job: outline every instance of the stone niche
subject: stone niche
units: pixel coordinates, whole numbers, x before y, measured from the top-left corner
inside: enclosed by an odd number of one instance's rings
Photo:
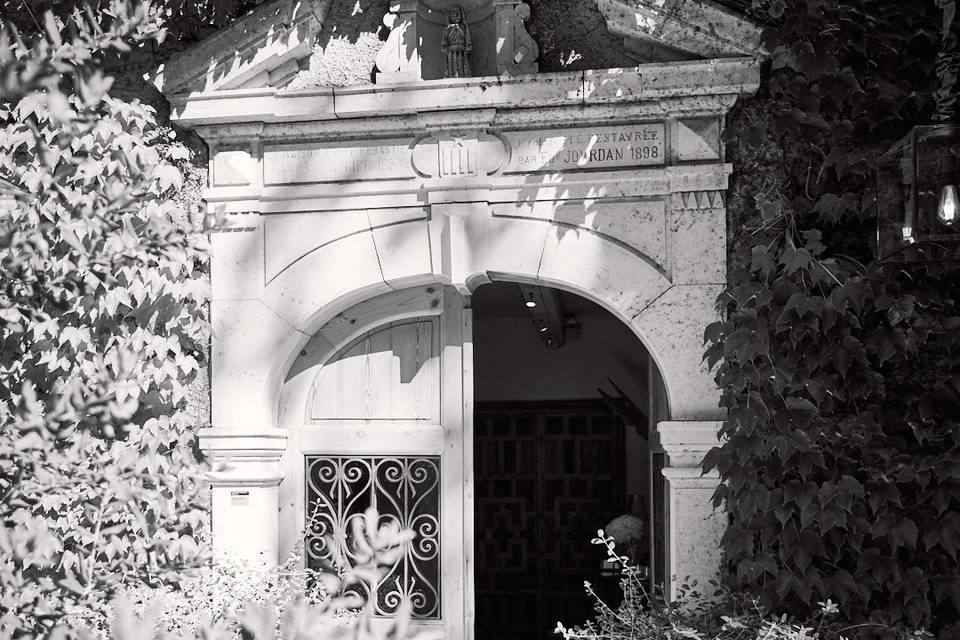
[[[377,59],[377,83],[406,82],[443,78],[444,56],[441,50],[441,38],[448,19],[448,11],[455,6],[460,8],[470,32],[472,45],[470,60],[472,76],[516,75],[537,72],[538,46],[526,30],[524,22],[530,15],[530,8],[526,3],[514,0],[401,0],[391,3],[390,9],[383,22],[391,31]]]

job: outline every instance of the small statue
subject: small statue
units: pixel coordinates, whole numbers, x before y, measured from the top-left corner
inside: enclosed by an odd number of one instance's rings
[[[469,54],[473,50],[469,28],[465,21],[463,9],[459,6],[455,5],[448,10],[448,23],[444,29],[441,41],[441,49],[445,57],[445,63],[442,77],[449,78],[471,77]]]

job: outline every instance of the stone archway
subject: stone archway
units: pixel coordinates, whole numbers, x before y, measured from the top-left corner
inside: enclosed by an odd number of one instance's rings
[[[377,228],[362,220],[362,229],[334,238],[325,237],[324,228],[335,228],[355,212],[265,217],[245,233],[218,234],[214,239],[214,287],[221,291],[232,288],[225,298],[214,300],[216,342],[214,352],[214,421],[244,427],[276,423],[281,382],[300,349],[322,325],[346,308],[380,294],[422,284],[449,283],[467,292],[483,281],[502,280],[537,283],[575,292],[601,305],[633,329],[662,369],[674,420],[710,420],[718,416],[712,377],[701,364],[702,327],[716,318],[715,301],[723,286],[717,269],[724,263],[713,247],[702,244],[706,235],[722,248],[723,231],[716,228],[723,201],[708,193],[702,195],[677,196],[676,200],[714,197],[719,205],[712,209],[672,209],[678,219],[691,210],[702,220],[672,221],[677,227],[669,241],[681,246],[692,245],[697,253],[713,252],[713,263],[694,255],[688,265],[677,265],[672,281],[615,229],[602,233],[556,220],[498,214],[498,208],[486,204],[433,206],[431,220],[423,210],[393,210],[381,212],[389,223]],[[599,204],[586,214],[598,226],[606,217],[634,216],[635,203],[612,203],[608,212]],[[638,238],[666,222],[660,216],[628,230]],[[217,277],[224,265],[244,263],[244,271],[232,269],[229,283]],[[281,264],[274,277],[250,272],[261,265]],[[240,396],[244,402],[227,402],[225,398]],[[394,223],[399,216],[419,217]],[[691,282],[677,284],[680,274]],[[290,242],[270,238],[276,234]]]
[[[292,481],[284,457],[291,449],[288,421],[307,391],[298,376],[288,376],[297,358],[346,310],[379,296],[419,286],[450,286],[464,296],[483,282],[504,279],[566,289],[597,303],[627,325],[646,346],[663,375],[668,410],[660,416],[659,441],[668,454],[669,574],[706,580],[716,570],[722,517],[713,512],[709,499],[716,479],[701,477],[699,462],[716,440],[719,392],[701,362],[702,329],[715,318],[714,301],[723,287],[726,269],[725,192],[731,167],[723,161],[722,116],[741,92],[752,90],[758,81],[754,60],[733,59],[611,70],[382,86],[290,92],[255,88],[174,98],[181,123],[195,127],[210,145],[211,171],[207,202],[227,223],[212,238],[212,426],[203,433],[204,446],[215,456],[235,461],[233,469],[214,477],[215,543],[242,555],[274,561],[285,545],[276,513],[288,514],[286,492]],[[239,539],[231,533],[253,518],[263,527]]]
[[[701,328],[715,317],[713,305],[721,286],[714,283],[675,284],[642,253],[626,243],[630,239],[551,220],[499,215],[493,206],[434,206],[431,219],[415,219],[349,233],[335,239],[303,228],[337,229],[336,220],[351,214],[299,214],[260,221],[255,230],[216,236],[216,259],[240,261],[244,254],[252,267],[276,265],[276,275],[251,298],[216,300],[213,384],[214,425],[232,425],[207,431],[207,440],[224,455],[248,461],[222,480],[221,510],[229,510],[227,494],[239,485],[259,484],[251,493],[279,509],[280,517],[261,540],[261,548],[273,557],[290,549],[296,532],[300,459],[288,434],[302,426],[302,409],[315,370],[291,370],[291,362],[309,352],[317,364],[369,327],[425,312],[415,305],[389,312],[374,303],[366,312],[364,302],[402,296],[411,287],[454,285],[465,292],[490,279],[527,282],[569,290],[598,303],[631,328],[649,350],[663,374],[670,409],[660,427],[661,443],[671,456],[669,469],[671,530],[668,571],[683,567],[681,576],[709,577],[717,558],[703,552],[715,547],[720,524],[709,508],[709,495],[716,481],[700,478],[699,459],[715,439],[717,408],[712,379],[700,363]],[[265,258],[264,253],[282,246],[288,256]],[[599,225],[601,207],[591,212],[593,223]],[[277,226],[292,240],[281,244]],[[627,216],[620,204],[612,213]],[[218,520],[229,527],[230,518]],[[714,523],[704,528],[704,518]]]
[[[340,424],[324,411],[310,419],[311,407],[318,407],[315,388],[320,372],[347,353],[360,337],[391,327],[438,316],[445,311],[443,289],[454,290],[435,275],[420,274],[407,280],[421,282],[416,286],[398,288],[356,304],[327,320],[297,351],[296,360],[285,376],[280,394],[277,423],[285,440],[284,449],[276,448],[272,465],[277,477],[283,479],[278,489],[269,489],[277,506],[280,525],[271,547],[282,556],[300,541],[301,525],[305,519],[304,471],[318,455],[328,464],[332,464],[330,456],[348,454],[360,464],[372,464],[362,454],[435,455],[442,461],[449,444],[439,431],[433,436],[404,419],[393,421],[386,431],[377,425],[377,420],[363,421],[357,426]],[[708,504],[707,495],[691,496],[688,486],[673,487],[673,498],[687,500],[681,515],[688,519],[702,517]],[[533,274],[523,275],[485,271],[466,278],[474,286],[493,275],[504,280],[544,283]],[[463,412],[458,419],[464,422],[452,430],[469,440],[472,433],[470,389],[464,388]],[[687,446],[692,441],[690,429],[708,429],[711,437],[715,424],[711,422],[661,423],[670,432],[685,428],[684,442]],[[468,524],[456,518],[442,526],[447,533],[464,531],[464,539],[473,537]],[[674,467],[671,472],[681,479],[700,475],[695,461],[687,467]],[[695,522],[679,539],[695,534],[701,543],[707,540],[703,523]],[[466,372],[471,358],[465,353],[456,357],[453,369]],[[445,433],[452,431],[448,416],[441,421],[427,419],[426,424],[434,424]],[[311,289],[324,286],[324,276],[303,280]],[[462,600],[441,590],[448,610]],[[453,511],[473,512],[470,502],[464,495],[463,506],[455,505]],[[463,561],[455,554],[445,556],[447,567]],[[461,452],[464,469],[470,466],[468,449]],[[602,250],[592,266],[602,267],[605,261]],[[473,562],[464,563],[464,576],[472,575]],[[472,593],[466,585],[464,595],[472,604]],[[713,489],[710,482],[698,481],[703,489]],[[472,607],[468,605],[464,618],[471,621]],[[465,440],[454,440],[454,448],[462,447]],[[325,273],[313,268],[303,273]],[[444,320],[435,326],[447,326],[449,321]],[[269,366],[269,359],[263,359],[264,367]],[[454,488],[462,482],[454,478]],[[566,283],[567,291],[576,288]],[[463,550],[469,560],[471,552]],[[709,576],[709,563],[704,577]]]

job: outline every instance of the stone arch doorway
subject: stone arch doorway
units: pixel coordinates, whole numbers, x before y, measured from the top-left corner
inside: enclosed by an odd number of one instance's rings
[[[601,584],[603,553],[588,543],[592,534],[614,517],[632,510],[655,535],[644,540],[636,558],[662,577],[649,548],[663,548],[665,494],[662,476],[650,461],[656,414],[667,412],[664,391],[651,358],[630,327],[598,305],[578,295],[539,284],[497,281],[480,286],[468,297],[442,282],[411,287],[372,297],[331,317],[303,346],[287,374],[279,412],[287,440],[281,463],[279,550],[281,555],[305,541],[306,566],[318,566],[327,556],[326,537],[343,542],[353,520],[372,504],[386,518],[414,530],[418,537],[397,568],[369,593],[381,613],[389,616],[401,595],[412,596],[422,629],[449,637],[531,637],[551,631],[560,612],[568,624],[591,610],[580,586],[585,579]],[[520,604],[525,597],[534,601],[511,618],[497,603]],[[503,558],[490,540],[504,538],[515,559]],[[503,513],[527,520],[526,527],[497,522]],[[520,591],[498,588],[497,581],[526,587]],[[517,357],[535,360],[525,369]],[[518,581],[525,573],[533,585]]]
[[[560,621],[567,625],[584,622],[592,613],[592,603],[582,589],[586,580],[606,598],[615,598],[618,577],[605,562],[605,551],[589,541],[615,517],[620,523],[640,526],[629,553],[648,578],[659,554],[659,572],[663,572],[663,482],[651,470],[655,423],[650,417],[662,409],[656,364],[628,326],[601,307],[576,294],[549,287],[500,281],[478,287],[471,299],[474,330],[474,393],[475,401],[473,455],[476,639],[521,640],[547,637]]]
[[[214,479],[215,543],[234,546],[232,529],[246,527],[244,512],[233,500],[238,486],[249,496],[243,503],[279,517],[263,520],[256,536],[246,536],[245,554],[270,558],[284,557],[296,544],[305,515],[306,455],[352,455],[350,428],[331,439],[334,430],[323,431],[340,449],[303,444],[320,433],[305,416],[319,368],[367,331],[411,318],[443,315],[448,301],[461,300],[487,283],[505,281],[572,291],[601,307],[646,345],[663,376],[661,411],[652,417],[657,423],[657,436],[669,459],[661,457],[666,487],[665,561],[663,571],[669,593],[673,575],[711,578],[723,519],[713,514],[709,499],[715,480],[702,477],[698,465],[703,454],[715,441],[717,408],[711,377],[700,365],[701,330],[715,315],[712,303],[720,287],[711,283],[675,284],[704,266],[677,265],[670,272],[654,267],[640,251],[608,234],[575,227],[548,219],[532,219],[481,203],[474,205],[433,205],[429,219],[393,215],[390,225],[328,238],[307,233],[321,223],[330,227],[353,212],[266,216],[252,231],[216,236],[219,261],[240,260],[254,273],[265,265],[273,269],[261,287],[248,280],[220,281],[214,264],[214,285],[227,293],[214,303],[213,408],[215,426],[204,434],[206,449],[240,462],[232,473]],[[457,557],[444,563],[455,591],[446,596],[444,611],[460,611],[455,638],[474,626],[469,569]],[[614,204],[607,210],[590,203],[593,225],[607,216],[626,215],[637,204]],[[443,434],[424,446],[425,456],[443,455],[447,422],[432,423]],[[470,384],[460,385],[460,422],[471,416]],[[472,344],[462,339],[441,345],[472,357]],[[375,441],[380,444],[415,442],[395,431]],[[446,513],[473,513],[463,500],[446,508]],[[373,431],[362,427],[363,436],[371,443]],[[313,418],[336,419],[346,416],[322,415]],[[465,522],[457,531],[473,531]],[[455,455],[461,445],[450,440]],[[442,292],[444,302],[430,297]],[[460,470],[470,468],[461,457]]]
[[[701,476],[700,459],[716,441],[718,411],[713,383],[700,358],[703,327],[715,317],[713,302],[721,287],[708,281],[716,266],[694,263],[660,269],[627,240],[638,242],[635,230],[617,240],[615,226],[602,233],[547,219],[515,215],[514,209],[480,204],[432,205],[429,217],[391,215],[385,226],[325,237],[314,230],[341,231],[334,223],[351,218],[354,212],[277,214],[254,220],[253,230],[216,236],[217,261],[245,264],[247,278],[228,276],[214,263],[214,288],[224,296],[212,302],[214,328],[212,394],[214,426],[205,432],[203,445],[216,456],[237,461],[232,471],[213,479],[214,544],[270,561],[285,556],[301,538],[298,531],[306,519],[307,456],[353,456],[362,449],[369,468],[376,462],[370,456],[440,456],[441,475],[451,488],[443,513],[469,519],[474,511],[456,483],[457,474],[472,467],[463,446],[473,440],[463,428],[472,418],[471,384],[461,378],[473,370],[455,364],[473,357],[466,318],[462,312],[467,296],[487,283],[505,281],[574,292],[599,306],[641,339],[663,375],[661,411],[653,416],[664,453],[660,463],[665,484],[664,575],[668,595],[686,575],[703,582],[715,575],[724,519],[709,504],[716,479]],[[306,415],[319,370],[336,354],[345,355],[362,333],[416,317],[443,316],[439,351],[451,352],[449,375],[432,387],[448,400],[433,415],[386,415],[379,431],[344,414]],[[442,617],[431,624],[450,638],[466,637],[475,623],[469,552],[474,525],[460,520],[453,528],[438,526],[464,539],[445,562],[448,589],[440,591]],[[593,224],[661,204],[644,202],[563,205],[588,208]],[[395,418],[430,419],[410,437],[384,425]],[[312,420],[346,420],[335,430],[311,424]],[[389,449],[390,443],[420,447],[411,450]],[[685,217],[679,196],[673,206]],[[248,524],[255,509],[256,532]],[[243,543],[238,543],[236,531],[244,531]],[[677,230],[675,242],[690,229]]]
[[[379,88],[358,93],[352,118],[298,121],[300,104],[316,105],[314,96],[272,96],[255,108],[273,108],[262,121],[203,129],[213,157],[209,205],[224,216],[225,230],[212,236],[211,427],[202,433],[202,445],[216,458],[234,460],[234,469],[213,478],[214,544],[245,556],[275,561],[291,549],[303,518],[304,438],[317,431],[304,413],[320,364],[299,359],[344,348],[342,321],[363,305],[421,287],[439,287],[447,300],[465,297],[487,282],[510,281],[575,292],[605,309],[641,339],[663,377],[664,411],[654,417],[663,450],[668,514],[664,575],[670,588],[688,575],[704,583],[716,573],[723,520],[709,504],[716,478],[701,477],[700,460],[716,440],[719,394],[701,359],[703,330],[717,315],[714,302],[723,288],[726,249],[724,193],[731,166],[723,162],[722,117],[736,95],[754,83],[753,63],[713,61],[683,65],[652,77],[625,71],[527,78],[492,90],[482,83],[466,82],[484,96],[477,104],[448,104],[443,83],[412,86],[386,96]],[[456,146],[467,160],[492,146],[501,164],[467,176],[423,172],[420,163]],[[470,616],[466,569],[450,575],[462,595],[449,601]],[[399,100],[419,106],[416,117],[397,119],[391,115]],[[585,153],[602,141],[613,156]],[[468,355],[468,341],[441,346]],[[463,394],[460,420],[465,419],[471,398]],[[463,115],[464,128],[449,129]]]
[[[293,545],[304,466],[301,441],[309,432],[305,411],[317,372],[298,358],[351,346],[330,340],[324,329],[354,306],[417,287],[442,287],[452,301],[491,281],[508,280],[575,291],[609,311],[643,341],[663,375],[664,413],[655,416],[658,437],[668,457],[663,468],[669,510],[665,577],[712,578],[723,517],[715,516],[708,501],[717,479],[701,477],[699,462],[715,440],[720,412],[713,376],[701,364],[703,330],[716,316],[714,305],[726,275],[726,192],[730,171],[723,145],[724,116],[740,94],[753,92],[760,83],[757,58],[698,59],[757,54],[756,29],[724,12],[690,16],[693,24],[715,27],[731,37],[703,39],[681,29],[649,35],[606,15],[613,34],[661,44],[692,61],[615,68],[436,81],[288,90],[297,62],[311,57],[311,39],[325,20],[324,2],[264,4],[257,16],[280,10],[292,27],[278,38],[274,20],[244,20],[169,61],[156,80],[170,99],[174,121],[196,131],[209,146],[209,182],[203,196],[224,231],[212,234],[210,427],[202,431],[201,442],[213,458],[232,461],[232,469],[213,476],[213,545],[245,557],[274,562]],[[502,53],[517,64],[509,36]],[[253,55],[237,57],[236,42]],[[514,45],[524,38],[513,22]],[[455,349],[468,356],[468,343],[461,341]]]

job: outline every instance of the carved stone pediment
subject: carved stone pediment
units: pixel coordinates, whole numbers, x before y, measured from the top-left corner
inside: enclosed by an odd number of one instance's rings
[[[640,62],[653,62],[702,58],[721,58],[763,55],[765,52],[761,44],[761,28],[736,12],[708,0],[596,0],[611,33],[623,38],[623,43],[628,52]]]
[[[153,75],[152,82],[167,95],[185,93],[261,87],[282,87],[291,80],[310,55],[330,4],[332,0],[274,0],[265,3],[234,23],[186,50],[175,55]]]
[[[264,3],[243,18],[168,60],[154,75],[153,82],[168,96],[262,87],[283,88],[308,60],[333,0],[274,0]],[[391,30],[377,58],[377,83],[406,82],[442,78],[444,66],[441,39],[451,5],[460,5],[472,37],[471,76],[514,76],[538,72],[539,47],[526,29],[525,21],[530,17],[530,6],[521,0],[392,0],[383,23]],[[709,0],[582,0],[597,3],[612,35],[623,38],[625,48],[639,62],[762,55],[759,27],[738,14]]]

